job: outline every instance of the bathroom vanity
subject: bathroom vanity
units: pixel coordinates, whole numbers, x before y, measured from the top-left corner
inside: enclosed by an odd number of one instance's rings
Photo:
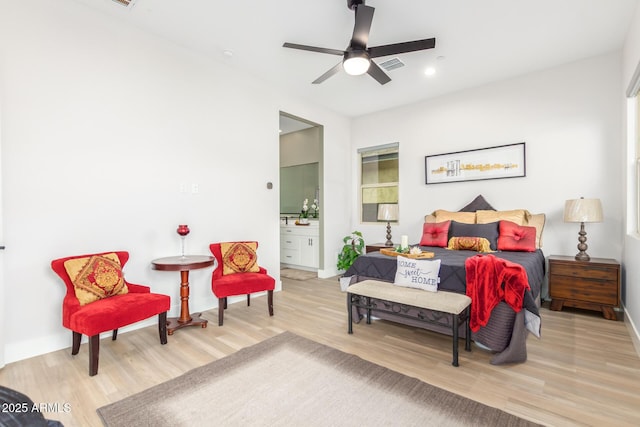
[[[280,261],[283,266],[310,270],[319,268],[319,224],[317,220],[310,220],[308,225],[296,225],[294,221],[289,220],[287,224],[281,223],[280,228],[281,232],[280,251],[281,256]]]

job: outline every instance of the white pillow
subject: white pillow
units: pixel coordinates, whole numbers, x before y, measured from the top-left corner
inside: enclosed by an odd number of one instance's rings
[[[412,259],[400,256],[397,256],[397,269],[394,282],[395,285],[400,286],[420,289],[433,292],[437,292],[439,280],[439,274],[441,259],[430,260]]]

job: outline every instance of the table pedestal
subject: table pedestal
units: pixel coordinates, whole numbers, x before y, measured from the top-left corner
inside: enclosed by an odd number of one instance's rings
[[[189,296],[190,292],[189,287],[189,270],[184,271],[180,271],[181,278],[180,291],[181,306],[180,317],[167,318],[167,334],[172,335],[175,330],[188,326],[200,326],[206,329],[208,321],[201,318],[201,313],[190,313],[189,306]]]
[[[181,308],[179,317],[167,318],[167,334],[172,335],[174,331],[189,326],[199,326],[203,328],[207,328],[208,320],[201,318],[201,313],[190,313],[189,306],[189,270],[204,268],[214,264],[214,258],[206,256],[185,255],[187,256],[180,256],[163,258],[152,261],[153,268],[157,270],[172,271],[180,271],[181,278],[180,291]]]

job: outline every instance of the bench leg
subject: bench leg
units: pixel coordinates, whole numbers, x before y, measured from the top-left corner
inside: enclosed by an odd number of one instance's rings
[[[352,294],[348,293],[347,294],[347,305],[348,311],[347,309],[348,315],[348,333],[352,335],[353,331],[352,324],[353,326],[352,311],[353,307],[352,300]]]
[[[453,320],[452,324],[453,324],[453,357],[452,366],[459,367],[458,360],[458,342],[459,336],[458,332],[459,326],[459,318],[458,314],[452,314]]]
[[[466,333],[465,346],[465,350],[470,352],[471,350],[471,339],[470,318],[470,306],[469,306],[465,309],[466,317],[465,323],[466,325]]]

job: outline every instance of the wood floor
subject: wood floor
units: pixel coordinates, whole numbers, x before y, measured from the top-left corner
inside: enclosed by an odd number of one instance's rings
[[[243,302],[231,304],[225,314],[224,327],[217,327],[217,310],[206,311],[203,316],[210,321],[208,329],[187,328],[176,331],[165,347],[159,344],[156,327],[150,327],[119,335],[115,343],[108,338],[101,341],[99,375],[88,377],[88,346],[83,344],[78,356],[70,356],[70,349],[58,351],[8,365],[0,371],[0,383],[25,393],[38,403],[59,404],[61,411],[45,413],[48,418],[59,420],[66,426],[102,426],[96,408],[121,399],[287,330],[422,380],[426,382],[530,420],[549,425],[640,426],[640,361],[624,323],[606,320],[596,314],[575,311],[557,312],[542,309],[543,328],[542,339],[528,337],[528,362],[516,365],[494,366],[489,364],[490,354],[474,346],[471,353],[460,351],[460,368],[451,367],[451,343],[449,337],[384,321],[354,325],[354,335],[347,335],[346,296],[340,290],[337,279],[313,279],[305,281],[283,279],[283,291],[274,295],[275,317],[269,318],[265,296],[252,298],[251,308]],[[63,411],[65,402],[70,408],[68,412]]]

